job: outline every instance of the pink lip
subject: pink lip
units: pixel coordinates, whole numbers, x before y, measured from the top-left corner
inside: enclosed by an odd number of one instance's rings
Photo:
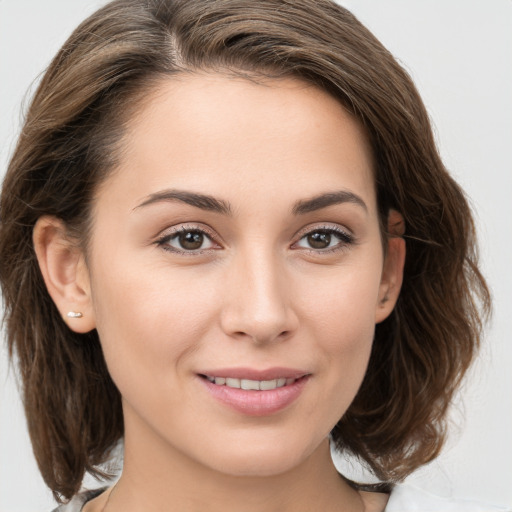
[[[281,368],[274,368],[263,371],[237,368],[233,369],[219,369],[201,374],[219,377],[243,378],[253,380],[272,380],[278,378],[293,378],[298,379],[293,383],[276,389],[260,391],[231,388],[224,385],[216,385],[203,377],[199,378],[207,390],[216,400],[240,413],[250,416],[262,416],[274,414],[284,409],[293,403],[300,395],[309,379],[310,375],[306,372]]]
[[[207,376],[231,378],[255,380],[273,380],[279,378],[292,378],[297,379],[309,374],[310,372],[302,370],[280,367],[274,367],[263,370],[259,370],[246,367],[238,367],[234,368],[223,368],[207,370],[199,372],[197,374]]]

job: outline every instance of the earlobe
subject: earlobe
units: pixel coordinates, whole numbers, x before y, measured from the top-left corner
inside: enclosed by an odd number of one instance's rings
[[[405,231],[405,225],[404,220],[401,214],[395,210],[390,210],[388,217],[387,249],[384,262],[376,310],[376,323],[381,322],[387,318],[394,308],[399,296],[400,290],[402,285],[406,251],[405,241],[402,237]]]
[[[89,276],[82,250],[70,240],[64,222],[56,217],[45,216],[38,219],[33,229],[33,243],[39,266],[49,294],[60,312],[63,319],[73,331],[83,333],[88,332],[95,328],[95,321],[91,297]]]

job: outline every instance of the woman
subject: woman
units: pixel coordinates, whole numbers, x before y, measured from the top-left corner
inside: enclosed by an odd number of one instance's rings
[[[18,353],[30,433],[41,472],[56,496],[87,512],[143,509],[209,510],[379,510],[398,508],[401,495],[391,485],[434,458],[442,447],[446,410],[457,386],[473,358],[490,298],[476,263],[472,218],[464,196],[445,170],[436,151],[425,110],[409,78],[384,48],[347,11],[327,1],[125,2],[112,2],[81,25],[60,52],[39,86],[9,168],[2,191],[0,250],[9,347]],[[76,496],[85,470],[95,474],[122,437],[124,444],[124,468],[119,483],[105,492]],[[338,450],[358,456],[384,484],[370,489],[339,477],[329,455],[329,435]]]

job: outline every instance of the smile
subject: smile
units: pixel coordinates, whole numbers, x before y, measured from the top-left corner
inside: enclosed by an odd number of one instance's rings
[[[312,376],[309,372],[280,368],[276,368],[264,371],[258,371],[245,368],[239,368],[203,372],[198,374],[208,394],[218,402],[243,415],[260,416],[275,414],[291,406],[299,397]]]
[[[235,378],[217,377],[206,375],[205,378],[212,383],[219,386],[226,386],[230,388],[246,390],[265,391],[281,388],[292,384],[298,379],[292,378],[287,378],[283,377],[270,380],[261,380],[241,379]]]

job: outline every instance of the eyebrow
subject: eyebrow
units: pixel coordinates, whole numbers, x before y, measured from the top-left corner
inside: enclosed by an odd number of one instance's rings
[[[209,195],[179,190],[164,190],[150,195],[133,210],[160,202],[171,202],[176,201],[183,202],[197,208],[226,215],[232,215],[232,209],[229,203],[225,201]],[[297,201],[292,208],[293,215],[302,215],[308,213],[337,204],[350,203],[358,205],[367,212],[368,210],[366,205],[362,198],[352,192],[341,190],[343,191],[332,192],[320,194],[310,199]]]
[[[182,202],[203,210],[215,212],[226,215],[232,215],[232,211],[230,206],[227,202],[208,195],[178,190],[166,190],[149,195],[141,204],[139,204],[135,209],[159,202],[168,202],[177,201]]]
[[[367,206],[361,197],[349,191],[342,190],[335,192],[321,194],[307,200],[303,200],[296,202],[292,210],[295,215],[300,215],[308,213],[337,204],[350,203],[358,205],[368,212]]]

